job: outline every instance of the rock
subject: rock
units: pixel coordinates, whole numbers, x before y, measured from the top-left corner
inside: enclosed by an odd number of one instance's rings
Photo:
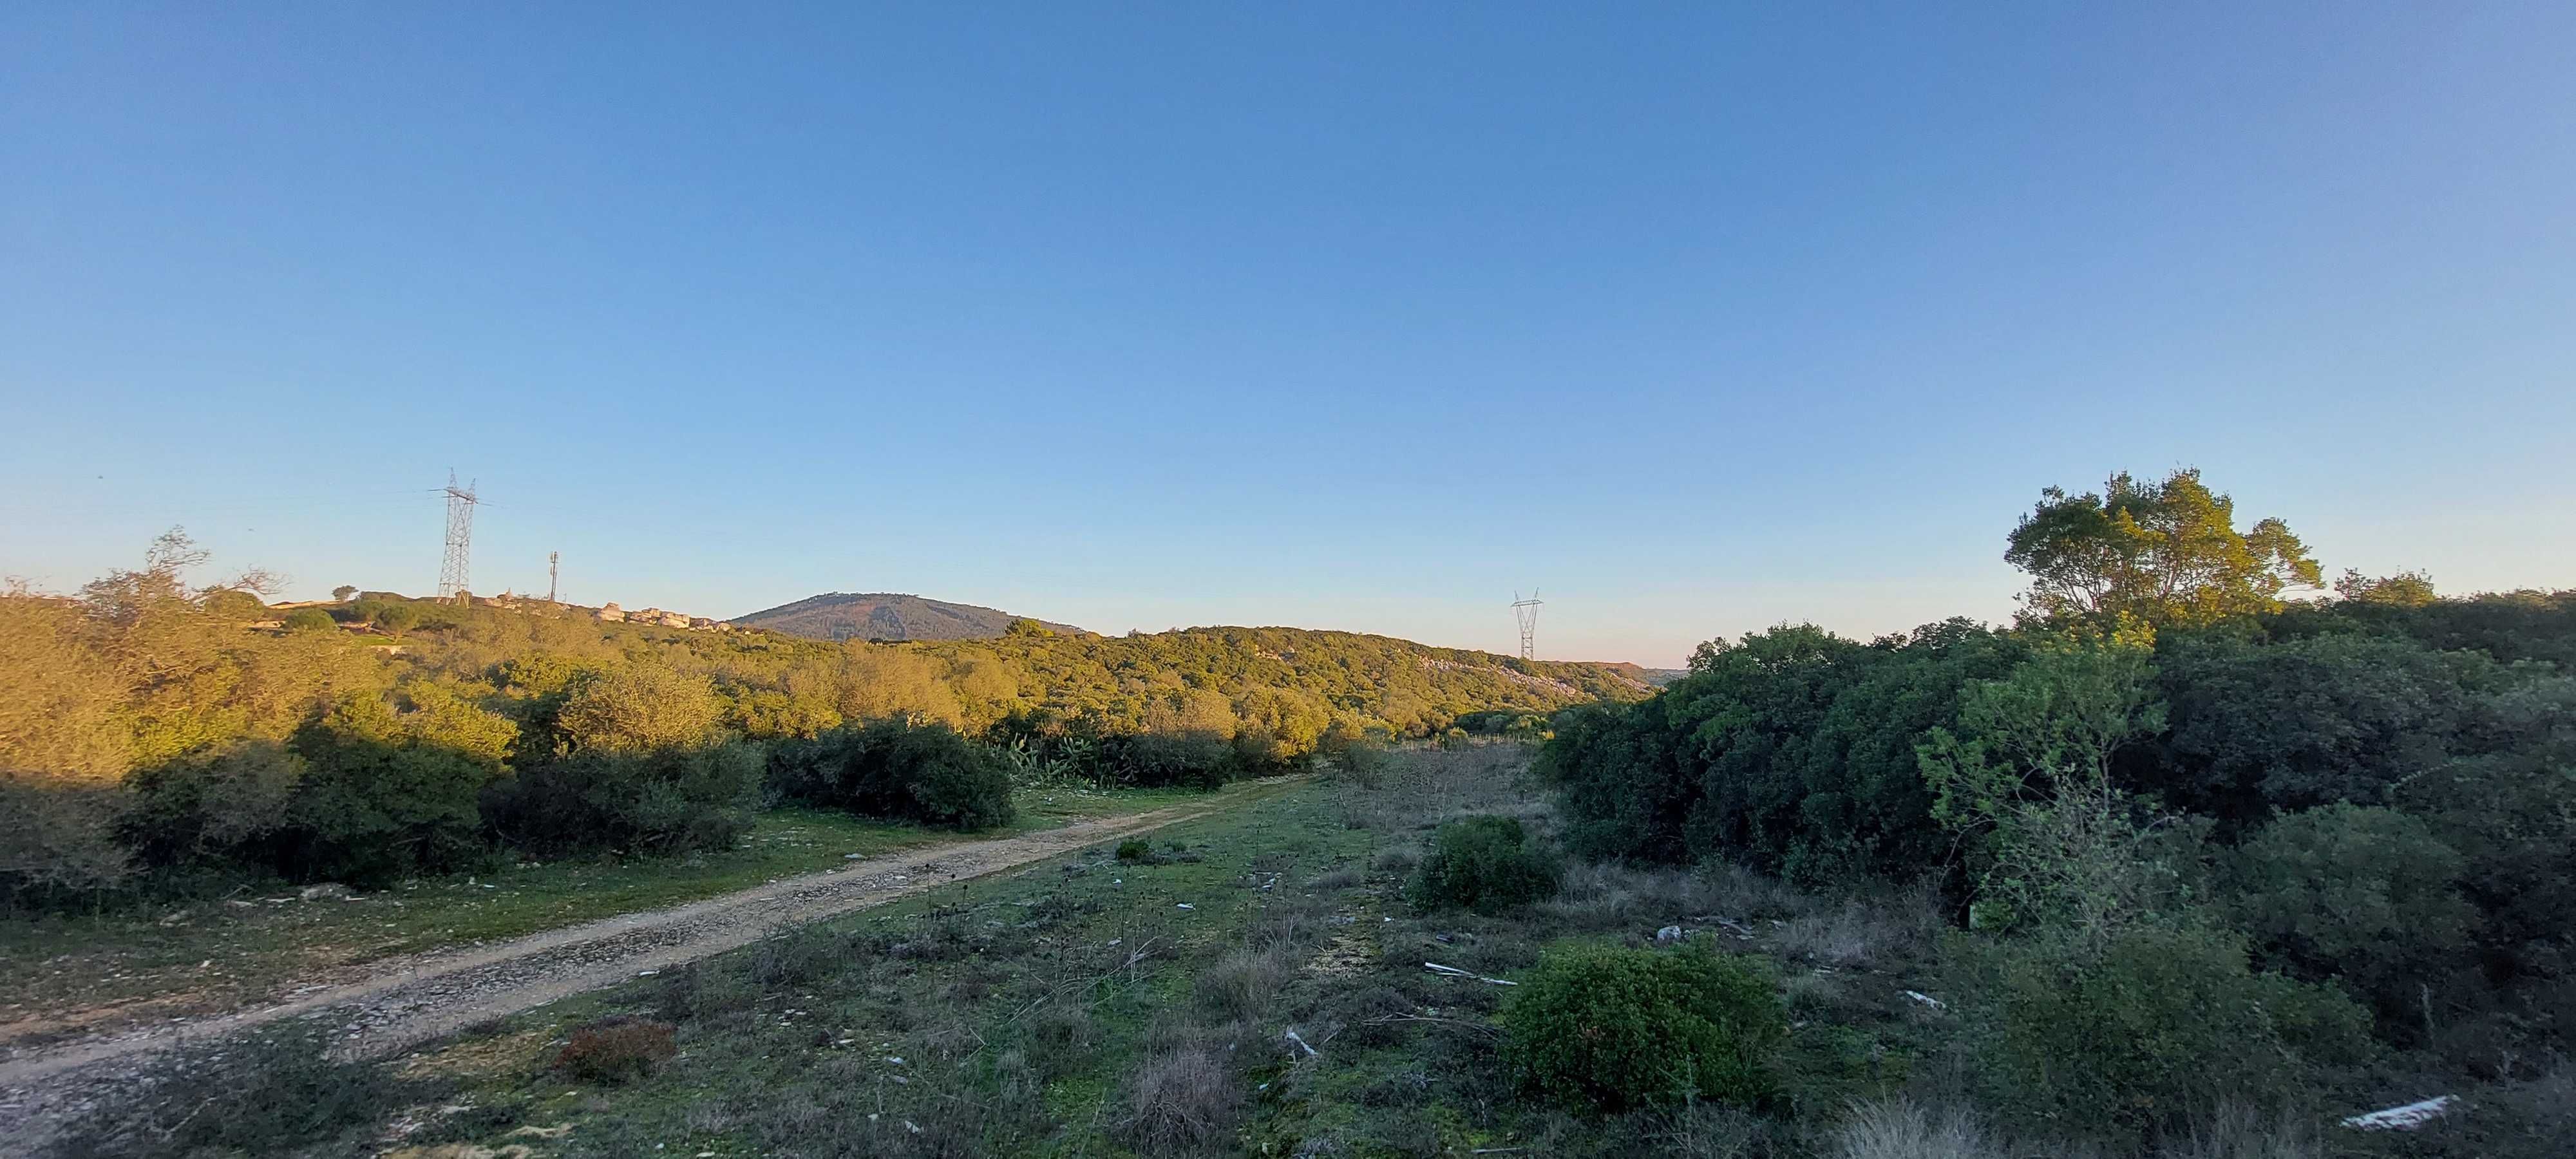
[[[1682,942],[1686,937],[1686,933],[1680,925],[1667,925],[1656,932],[1655,939],[1658,944],[1668,944]]]
[[[1946,1010],[1946,1003],[1936,998],[1914,990],[1907,990],[1903,992],[1906,997],[1933,1010],[1938,1011]]]
[[[302,900],[344,899],[352,896],[354,892],[348,885],[336,883],[320,883],[302,888],[297,895]]]

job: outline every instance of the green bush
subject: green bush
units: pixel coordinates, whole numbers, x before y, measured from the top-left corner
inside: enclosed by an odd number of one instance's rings
[[[1123,863],[1135,864],[1148,862],[1153,859],[1153,853],[1149,842],[1141,839],[1127,839],[1118,845],[1115,852],[1117,860]]]
[[[1533,846],[1519,820],[1482,814],[1443,823],[1434,835],[1431,850],[1406,886],[1407,901],[1424,911],[1456,905],[1487,914],[1555,895],[1561,880],[1561,867],[1553,855]]]
[[[1974,973],[1961,988],[1972,1027],[1972,1053],[1994,1106],[2054,1131],[2152,1131],[2225,1102],[2266,1109],[2297,1104],[2331,1068],[2365,1063],[2372,1053],[2369,1013],[2334,989],[2252,971],[2240,939],[2212,931],[2138,927],[2114,937],[2098,954],[2083,954],[2062,943],[2035,939],[1997,941],[1961,936],[1952,949]]]
[[[2437,984],[2461,964],[2476,914],[2456,890],[2465,862],[2459,853],[2436,838],[2426,822],[2393,809],[2338,804],[2284,815],[2249,838],[2230,859],[2231,911],[2238,927],[2253,936],[2260,961],[2310,980],[2338,980],[2391,1016],[2420,1010],[2421,986]]]
[[[504,839],[528,851],[545,855],[603,849],[674,853],[731,847],[748,829],[759,800],[763,763],[759,747],[734,741],[700,748],[629,752],[604,749],[584,750],[546,763],[494,784],[484,801],[486,815]]]
[[[328,632],[337,629],[337,621],[327,612],[320,608],[309,607],[295,609],[286,614],[282,621],[285,629],[291,632]]]
[[[1505,998],[1501,1012],[1504,1057],[1517,1083],[1554,1103],[1580,1112],[1611,1113],[1698,1098],[1743,1105],[1756,1104],[1772,1092],[1771,1056],[1787,1037],[1786,1017],[1774,985],[1751,959],[1690,947],[1666,951],[1577,943],[1550,947],[1534,972]]]
[[[399,713],[383,696],[365,693],[342,702],[323,719],[299,731],[288,746],[302,766],[273,828],[251,840],[241,853],[294,879],[379,884],[411,875],[467,868],[486,852],[477,797],[496,774],[498,765],[421,736],[422,714]],[[245,794],[256,799],[258,784],[292,776],[296,770],[238,760],[252,752],[207,768],[229,782],[219,794],[237,814]],[[205,812],[202,823],[221,826],[222,816]]]
[[[970,831],[1008,824],[1015,816],[1007,762],[992,748],[969,740],[944,724],[914,725],[901,720],[881,720],[865,726],[834,729],[810,741],[783,742],[773,748],[769,766],[770,785],[784,797],[823,807],[844,809],[866,816],[896,818]]]

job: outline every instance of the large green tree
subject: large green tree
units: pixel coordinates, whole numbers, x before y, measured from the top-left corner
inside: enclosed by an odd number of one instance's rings
[[[2238,532],[2231,497],[2210,491],[2196,469],[2180,469],[2156,483],[2143,483],[2124,472],[2112,476],[2102,492],[2072,495],[2054,486],[2010,534],[2006,560],[2032,576],[2032,587],[2024,597],[2027,614],[2043,619],[2132,617],[2153,624],[2194,624],[2280,609],[2285,590],[2322,587],[2321,568],[2283,521],[2268,517]]]

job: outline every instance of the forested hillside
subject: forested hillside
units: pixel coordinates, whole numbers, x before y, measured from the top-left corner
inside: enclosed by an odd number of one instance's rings
[[[1018,617],[993,608],[952,603],[906,594],[882,593],[826,593],[738,617],[732,623],[821,640],[913,641],[989,638],[1002,635]],[[1051,631],[1072,634],[1082,631],[1069,625],[1032,621]]]
[[[292,611],[282,623],[248,590],[191,588],[185,577],[205,556],[174,535],[138,569],[101,578],[76,596],[0,595],[0,886],[21,896],[78,897],[196,868],[247,865],[302,878],[371,878],[465,867],[497,845],[540,853],[588,847],[679,851],[726,842],[761,801],[786,797],[974,828],[1008,819],[991,786],[1015,762],[1116,785],[1203,784],[1290,766],[1331,745],[1440,734],[1459,726],[1536,728],[1548,713],[1579,702],[1644,695],[1645,686],[1593,664],[1535,663],[1372,636],[1284,629],[1204,628],[1119,638],[1061,634],[1024,619],[996,639],[884,645],[612,624],[550,605],[458,607],[361,592],[351,603]]]

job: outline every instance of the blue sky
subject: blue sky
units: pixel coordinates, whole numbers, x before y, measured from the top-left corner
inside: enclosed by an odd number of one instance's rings
[[[2197,464],[2251,516],[2285,516],[2330,570],[2428,568],[2447,589],[2576,585],[2576,5],[2387,4],[1891,7],[1379,5],[604,6],[312,5],[22,8],[0,52],[0,571],[68,589],[182,523],[226,563],[277,568],[307,597],[341,583],[424,592],[436,582],[447,468],[480,481],[474,587],[543,590],[546,551],[562,551],[568,596],[729,616],[825,590],[907,590],[1115,630],[1224,622],[1342,627],[1508,651],[1513,589],[1543,589],[1542,656],[1677,664],[1696,640],[1804,618],[1856,635],[2012,607],[2001,539],[2042,486]]]

